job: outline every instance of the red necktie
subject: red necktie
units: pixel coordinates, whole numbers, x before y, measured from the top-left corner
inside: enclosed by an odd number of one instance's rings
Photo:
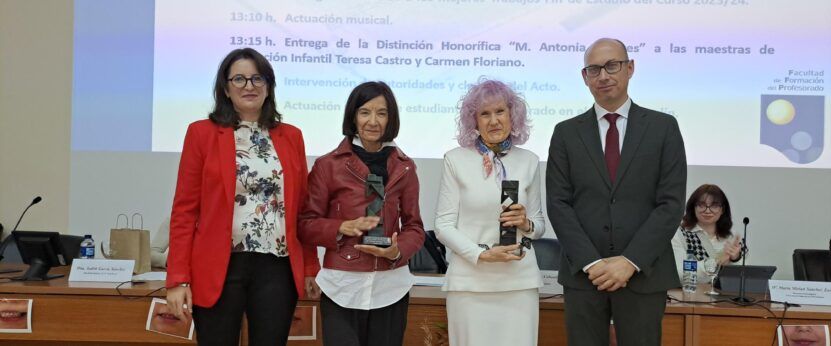
[[[610,178],[612,184],[614,184],[617,170],[620,160],[619,133],[616,125],[616,121],[620,115],[615,113],[608,113],[603,116],[609,123],[609,128],[606,133],[605,142],[605,159]]]

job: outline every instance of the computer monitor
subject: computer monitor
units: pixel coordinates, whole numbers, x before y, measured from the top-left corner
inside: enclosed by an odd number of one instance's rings
[[[777,268],[773,266],[746,265],[744,269],[745,273],[745,289],[746,293],[756,293],[763,294],[767,292],[768,288],[768,283]],[[726,292],[738,293],[740,289],[742,266],[738,265],[722,266],[718,275],[721,292],[728,293]]]
[[[16,243],[22,259],[25,264],[29,264],[28,270],[21,276],[12,278],[12,280],[25,281],[42,281],[61,277],[64,275],[53,275],[47,274],[52,267],[70,265],[72,255],[68,256],[62,243],[60,233],[56,232],[30,231],[13,231],[12,234]]]

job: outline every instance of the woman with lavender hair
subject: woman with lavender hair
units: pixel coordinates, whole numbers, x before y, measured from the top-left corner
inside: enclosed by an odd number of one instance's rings
[[[492,80],[483,80],[471,87],[461,102],[457,140],[461,146],[446,153],[435,222],[437,236],[452,252],[443,290],[449,291],[446,302],[450,345],[536,345],[538,330],[538,290],[542,283],[534,252],[527,239],[538,239],[546,229],[541,204],[539,158],[534,153],[516,146],[525,143],[530,134],[525,101],[504,83]],[[519,182],[518,202],[508,208],[503,208],[501,202],[501,188],[503,180],[515,180]],[[517,228],[517,243],[499,247],[499,225]]]

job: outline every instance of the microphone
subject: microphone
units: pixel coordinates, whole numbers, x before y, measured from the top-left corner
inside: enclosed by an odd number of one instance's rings
[[[739,296],[731,299],[733,302],[740,304],[749,304],[754,302],[754,299],[745,297],[745,284],[746,280],[745,273],[745,262],[746,258],[745,253],[741,253],[742,259],[742,267],[740,273],[740,279]],[[748,217],[743,217],[744,232],[742,242],[743,246],[747,249],[747,226],[750,221]]]
[[[17,230],[17,228],[23,217],[31,206],[37,204],[42,201],[42,197],[40,196],[36,196],[29,205],[25,208],[23,212],[19,218],[12,231],[13,232]]]

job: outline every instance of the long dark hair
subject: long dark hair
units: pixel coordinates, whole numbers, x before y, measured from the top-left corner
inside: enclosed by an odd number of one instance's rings
[[[696,204],[707,196],[711,197],[713,203],[720,203],[722,206],[722,215],[716,222],[716,234],[718,238],[728,238],[731,234],[731,229],[733,224],[731,211],[728,199],[724,193],[717,185],[709,184],[703,184],[694,191],[686,203],[685,214],[682,219],[682,227],[686,229],[691,229],[697,224],[698,220],[695,213]]]
[[[259,116],[258,123],[261,127],[270,129],[275,127],[282,121],[282,115],[277,111],[274,92],[275,82],[275,76],[273,68],[266,58],[252,48],[240,48],[232,51],[224,58],[219,67],[217,72],[214,89],[215,106],[209,115],[209,119],[223,127],[235,127],[239,124],[240,118],[231,100],[226,94],[229,83],[228,81],[231,65],[238,60],[248,59],[253,61],[259,74],[265,78],[266,82],[267,95],[265,99]]]
[[[386,83],[379,81],[369,81],[361,84],[355,87],[348,98],[344,113],[342,128],[343,135],[353,138],[358,134],[357,128],[355,122],[357,112],[361,106],[376,97],[383,96],[387,104],[388,123],[380,140],[382,142],[389,142],[397,137],[399,130],[399,111],[397,103],[392,91]]]

